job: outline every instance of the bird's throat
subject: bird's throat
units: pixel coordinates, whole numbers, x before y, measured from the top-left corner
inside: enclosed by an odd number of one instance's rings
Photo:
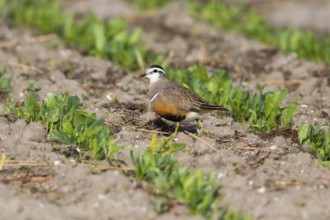
[[[156,82],[161,78],[159,74],[153,74],[146,76],[149,78],[150,82],[150,84],[152,84]]]

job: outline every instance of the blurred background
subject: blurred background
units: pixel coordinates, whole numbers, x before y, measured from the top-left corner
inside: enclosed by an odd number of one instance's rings
[[[223,0],[224,3],[234,4],[247,3],[258,10],[265,19],[271,23],[276,26],[283,26],[288,25],[294,28],[299,28],[308,29],[322,33],[326,33],[330,31],[330,27],[329,23],[330,17],[330,1],[326,0],[243,0]]]

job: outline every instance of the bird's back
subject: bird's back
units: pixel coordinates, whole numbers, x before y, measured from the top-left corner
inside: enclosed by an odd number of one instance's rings
[[[223,107],[209,104],[208,102],[196,94],[185,87],[181,85],[175,83],[165,78],[164,78],[150,85],[148,94],[152,101],[163,100],[161,101],[175,107],[178,111],[187,113],[191,112],[195,112],[202,113],[217,110],[227,111],[227,109]]]

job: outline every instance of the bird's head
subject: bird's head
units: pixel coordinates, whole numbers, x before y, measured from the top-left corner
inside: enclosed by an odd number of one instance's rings
[[[160,79],[165,77],[165,72],[163,68],[161,66],[157,65],[151,65],[145,70],[146,71],[139,76],[141,77],[145,77],[149,78],[151,84],[159,80]]]

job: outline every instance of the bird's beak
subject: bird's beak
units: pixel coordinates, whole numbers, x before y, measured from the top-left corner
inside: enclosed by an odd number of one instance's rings
[[[139,77],[142,78],[146,76],[146,73],[142,73]]]

